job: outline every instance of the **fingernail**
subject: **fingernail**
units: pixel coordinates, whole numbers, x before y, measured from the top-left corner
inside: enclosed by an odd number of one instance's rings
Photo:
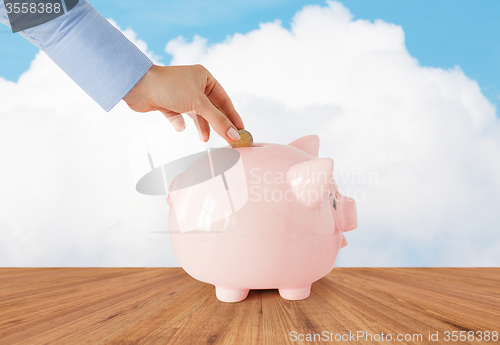
[[[231,128],[227,131],[227,135],[231,140],[236,141],[240,140],[240,135],[233,127],[229,127]]]
[[[172,119],[171,122],[172,125],[176,131],[181,132],[185,129],[186,125],[186,124],[181,115],[178,115],[179,117]]]

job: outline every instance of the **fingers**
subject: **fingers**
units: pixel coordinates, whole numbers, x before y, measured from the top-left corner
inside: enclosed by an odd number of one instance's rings
[[[210,130],[210,126],[208,122],[201,116],[196,114],[196,111],[193,110],[186,112],[186,116],[187,115],[191,118],[192,118],[198,131],[199,137],[202,141],[206,142],[209,140]]]
[[[213,105],[219,109],[222,113],[226,115],[229,120],[234,124],[237,129],[244,129],[244,125],[242,120],[240,116],[236,111],[229,97],[223,88],[209,72],[208,77],[207,89],[206,87],[205,92],[206,95]]]
[[[210,132],[210,126],[208,122],[201,116],[197,115],[197,119],[199,124],[199,129],[200,139],[205,142],[206,142],[209,140]]]
[[[180,132],[184,130],[186,126],[186,124],[182,115],[178,113],[165,109],[159,109],[170,122],[176,131]]]
[[[196,115],[194,111],[191,111],[186,114],[191,117],[195,123],[199,134],[200,140],[206,142],[209,140],[210,132],[210,126],[208,122],[202,117],[198,115]],[[186,126],[185,120],[181,114],[162,108],[163,109],[159,109],[170,122],[176,131],[180,132],[184,130]]]
[[[183,131],[186,125],[182,113],[186,114],[196,122],[201,141],[208,142],[210,134],[210,126],[223,138],[229,143],[240,140],[238,129],[243,129],[244,125],[240,116],[236,111],[226,92],[213,76],[203,66],[175,67],[163,68],[153,75],[152,83],[156,86],[165,86],[158,89],[163,91],[151,93],[157,96],[149,102],[157,109],[161,111],[177,131]],[[165,93],[168,97],[161,96]],[[200,80],[202,87],[200,91]]]
[[[206,120],[210,123],[216,132],[229,143],[234,141],[238,141],[240,137],[235,127],[231,121],[209,101],[209,99],[205,97],[201,97],[199,101],[198,110],[197,108],[196,113],[201,115]]]

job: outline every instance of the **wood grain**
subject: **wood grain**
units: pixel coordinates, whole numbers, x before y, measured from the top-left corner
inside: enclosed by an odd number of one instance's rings
[[[422,334],[422,340],[398,342],[393,339],[393,343],[419,344],[444,343],[444,331],[500,331],[500,268],[336,268],[327,276],[313,284],[310,298],[302,301],[290,301],[282,299],[276,290],[252,290],[245,301],[232,304],[220,302],[216,299],[214,286],[196,281],[179,268],[1,268],[0,273],[0,344],[274,344],[307,343],[292,340],[290,332],[313,336],[325,331],[331,336],[353,333],[360,331],[376,334]],[[357,341],[319,341],[318,335],[315,343],[356,343],[360,344],[389,343],[362,338]],[[464,344],[500,344],[491,340],[454,342]],[[428,332],[439,333],[439,342],[428,342]]]

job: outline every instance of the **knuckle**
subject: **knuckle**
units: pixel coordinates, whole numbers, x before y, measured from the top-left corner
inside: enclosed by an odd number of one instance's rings
[[[208,70],[202,65],[200,64],[196,64],[192,66],[194,67],[193,68],[198,71],[200,72],[204,72]]]
[[[229,124],[226,122],[228,122],[226,117],[224,116],[217,116],[216,123],[217,121],[217,123],[220,127],[224,127]]]
[[[192,105],[197,114],[202,114],[205,112],[203,108],[203,106],[204,102],[202,101],[201,97],[198,97],[193,100]]]
[[[220,97],[218,104],[218,107],[221,108],[225,108],[230,105],[229,102],[230,101],[228,97]]]

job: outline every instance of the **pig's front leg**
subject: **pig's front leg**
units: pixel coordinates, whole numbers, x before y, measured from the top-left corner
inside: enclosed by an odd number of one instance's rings
[[[220,301],[227,302],[238,302],[243,300],[247,297],[249,290],[250,289],[241,289],[225,288],[216,286],[216,296]]]
[[[308,285],[308,286],[300,288],[279,288],[279,293],[284,299],[291,300],[300,300],[305,299],[310,296],[311,285]]]

